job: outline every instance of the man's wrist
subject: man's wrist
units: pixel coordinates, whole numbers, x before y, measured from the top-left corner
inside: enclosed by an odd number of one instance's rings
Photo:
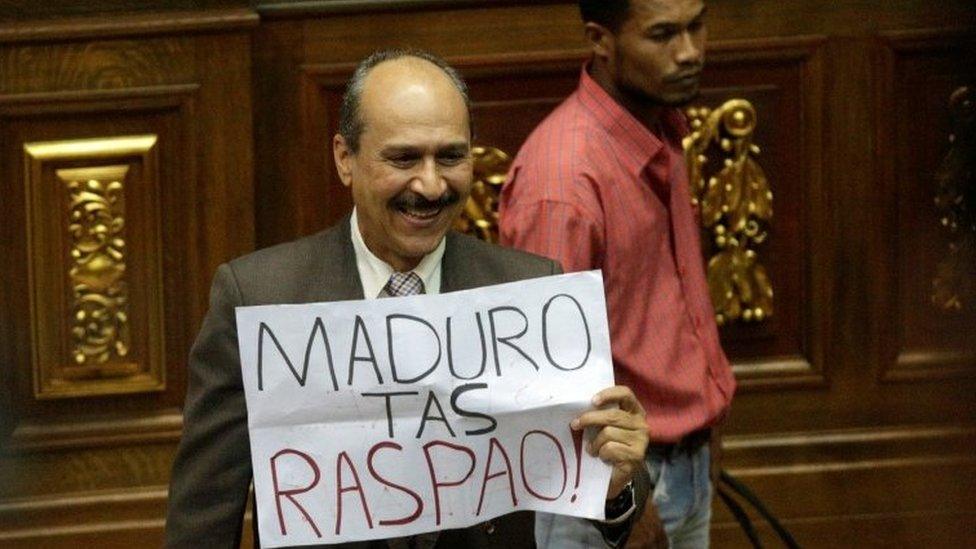
[[[629,519],[636,509],[636,505],[634,491],[634,484],[631,480],[617,496],[610,500],[607,500],[605,506],[605,519],[604,523],[610,525],[619,524]]]

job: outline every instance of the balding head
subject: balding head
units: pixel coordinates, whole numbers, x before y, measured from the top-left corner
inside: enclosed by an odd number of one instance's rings
[[[348,146],[355,152],[359,150],[359,142],[366,123],[362,110],[362,101],[367,78],[377,66],[394,61],[406,62],[422,69],[436,69],[440,71],[439,77],[446,77],[459,95],[464,103],[469,125],[473,134],[470,103],[466,84],[456,70],[439,57],[421,50],[410,50],[390,49],[376,52],[359,63],[348,83],[341,105],[338,132],[345,140]]]
[[[333,151],[339,178],[351,190],[360,232],[370,251],[398,271],[410,270],[439,245],[459,214],[470,192],[473,175],[469,110],[463,85],[451,69],[425,57],[411,54],[364,62],[350,86],[344,108],[349,124],[333,138]]]

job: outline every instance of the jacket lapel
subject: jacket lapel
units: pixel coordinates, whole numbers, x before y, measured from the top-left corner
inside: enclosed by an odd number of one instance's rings
[[[440,293],[445,293],[469,289],[477,286],[478,282],[472,274],[472,267],[468,251],[459,241],[458,234],[449,230],[445,237],[446,241],[444,255],[442,259],[441,286]]]
[[[308,275],[319,281],[311,286],[309,300],[315,302],[357,300],[365,299],[356,263],[355,254],[351,238],[350,216],[346,215],[343,220],[331,229],[321,233],[312,257],[312,272]]]

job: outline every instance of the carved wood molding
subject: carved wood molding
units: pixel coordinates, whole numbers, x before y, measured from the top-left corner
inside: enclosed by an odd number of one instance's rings
[[[140,417],[129,417],[88,421],[58,422],[23,422],[18,425],[8,440],[4,441],[2,454],[14,455],[19,454],[28,454],[53,450],[92,448],[133,443],[162,442],[177,442],[182,432],[183,420],[181,412],[173,412],[168,414]]]
[[[85,17],[69,17],[39,21],[18,22],[0,26],[0,44],[11,43],[114,38],[130,36],[142,37],[166,34],[183,34],[203,32],[245,30],[256,26],[260,22],[257,13],[249,9],[235,8],[231,9],[196,11],[180,11]]]
[[[714,253],[707,263],[707,274],[710,295],[718,325],[736,321],[761,322],[773,314],[773,287],[756,250],[766,240],[773,213],[773,196],[766,175],[757,160],[761,148],[754,144],[753,134],[758,122],[755,108],[746,99],[731,99],[713,110],[708,107],[693,107],[686,110],[693,132],[683,140],[693,205],[699,209],[702,227],[714,236]],[[708,159],[717,150],[722,162]],[[717,173],[708,173],[713,165]]]
[[[197,83],[127,89],[51,92],[0,96],[0,129],[18,124],[23,128],[35,128],[46,136],[65,135],[68,146],[60,151],[68,156],[54,154],[22,133],[5,135],[15,139],[22,134],[32,152],[22,151],[24,141],[7,144],[15,164],[8,165],[5,174],[21,187],[12,203],[22,212],[20,228],[3,231],[21,246],[23,278],[19,297],[9,310],[0,309],[5,321],[19,322],[23,327],[9,343],[10,376],[0,376],[1,391],[12,399],[4,411],[0,445],[6,452],[33,452],[53,449],[95,447],[116,442],[175,441],[179,436],[179,418],[133,419],[133,412],[116,415],[110,401],[94,395],[118,395],[152,391],[144,396],[116,397],[116,402],[136,403],[136,399],[165,400],[172,391],[165,386],[165,344],[174,341],[163,329],[165,283],[162,273],[164,229],[161,224],[161,202],[173,205],[174,199],[159,200],[167,191],[159,187],[182,176],[195,181],[194,141],[195,103],[200,87]],[[72,366],[71,325],[77,319],[68,312],[72,301],[71,273],[70,190],[58,172],[70,177],[77,168],[119,172],[119,165],[127,168],[126,180],[138,185],[125,198],[127,212],[122,215],[132,231],[124,236],[125,268],[120,271],[133,276],[127,288],[130,308],[126,314],[131,336],[128,362],[140,365],[140,370],[127,377],[98,376],[47,384],[59,378],[56,370]],[[93,115],[110,116],[120,124],[141,128],[127,137],[148,131],[160,136],[157,143],[128,147],[108,139],[72,139],[71,119]],[[51,411],[83,408],[90,401],[94,411],[89,415],[73,413],[70,425]],[[39,224],[45,236],[44,254],[35,253]],[[168,159],[183,158],[185,162],[163,165],[159,153]],[[44,370],[47,381],[32,382],[33,375]],[[73,404],[63,397],[83,397]],[[142,404],[137,418],[149,412]],[[171,331],[183,330],[178,323]]]
[[[54,539],[97,533],[132,531],[132,537],[137,538],[147,530],[161,531],[165,521],[167,486],[148,486],[139,489],[103,491],[54,496],[46,496],[0,501],[0,543],[41,545]]]
[[[933,283],[932,304],[948,314],[976,308],[976,87],[964,86],[955,90],[949,100],[952,130],[948,138],[948,150],[937,175],[938,185],[935,202],[940,214],[939,222],[943,232],[949,241],[945,255],[938,265]]]
[[[48,113],[82,113],[118,109],[120,103],[129,104],[134,101],[132,106],[142,108],[178,106],[184,102],[186,97],[197,94],[200,89],[200,84],[178,84],[172,85],[110,89],[76,90],[14,94],[0,94],[0,116],[33,115]]]
[[[166,386],[162,344],[162,296],[141,302],[142,310],[132,311],[129,304],[133,249],[150,251],[137,257],[144,275],[136,282],[161,287],[159,252],[158,171],[157,135],[140,135],[24,144],[28,209],[28,248],[31,259],[29,274],[31,286],[34,396],[45,399],[164,390]],[[132,355],[131,319],[144,324],[142,352]],[[129,223],[133,215],[142,218],[138,224]],[[69,295],[67,301],[55,297]]]
[[[832,276],[833,252],[823,244],[824,238],[813,228],[827,225],[827,210],[823,170],[824,58],[827,38],[821,34],[785,38],[761,38],[741,40],[718,40],[709,43],[708,71],[738,71],[740,67],[750,67],[756,71],[765,66],[775,67],[782,65],[794,67],[798,74],[796,89],[785,90],[796,94],[797,102],[794,107],[799,114],[798,134],[788,136],[790,147],[798,147],[795,162],[802,180],[788,196],[781,196],[779,210],[784,211],[788,205],[800,204],[797,214],[804,224],[798,240],[801,279],[799,317],[797,323],[798,348],[788,350],[785,355],[733,361],[733,369],[742,390],[774,390],[792,387],[821,387],[827,384],[826,365],[831,354]],[[769,82],[758,80],[743,86],[718,90],[728,97],[748,97],[774,91]],[[752,325],[760,332],[768,322]],[[771,181],[772,192],[776,193],[777,181]],[[770,113],[759,112],[760,117],[776,116]],[[764,142],[767,152],[775,144]],[[774,226],[769,237],[777,239]],[[764,156],[765,162],[772,162],[773,157]],[[776,119],[775,124],[785,123]]]
[[[255,8],[262,17],[271,18],[293,18],[312,17],[325,15],[388,12],[417,11],[443,9],[485,8],[490,7],[564,4],[566,0],[294,0],[290,1],[273,0],[257,2]]]
[[[947,425],[895,426],[787,433],[770,433],[722,436],[723,458],[733,471],[758,474],[766,468],[772,473],[794,464],[802,464],[807,468],[839,468],[845,463],[850,467],[885,459],[904,460],[930,457],[964,456],[976,460],[969,450],[976,444],[976,425]]]
[[[878,245],[881,263],[892,267],[874,271],[880,294],[876,311],[881,327],[875,354],[877,376],[880,382],[893,383],[945,380],[976,377],[976,356],[968,337],[974,309],[954,306],[953,293],[971,294],[973,281],[964,271],[972,271],[972,232],[952,231],[953,214],[959,212],[961,194],[952,194],[965,188],[965,169],[951,173],[951,167],[961,168],[967,162],[963,148],[973,149],[971,135],[958,142],[950,133],[972,134],[972,102],[966,107],[957,85],[976,83],[976,73],[967,59],[976,53],[976,33],[971,27],[882,32],[878,40],[874,58],[879,68],[879,83],[873,116],[877,125],[877,151],[893,151],[893,155],[877,153],[876,183],[880,205]],[[943,246],[957,246],[921,260],[910,252],[916,232]],[[919,109],[935,114],[940,109],[950,123],[949,134],[935,135],[936,119],[925,116],[919,119]],[[921,160],[919,142],[932,143],[939,141],[938,157]],[[937,95],[918,85],[920,81],[940,86],[956,83],[938,93],[939,105],[930,105],[925,101]],[[924,216],[925,232],[912,221],[912,215]],[[915,189],[925,189],[925,204],[915,200]],[[919,330],[905,332],[908,324],[931,330],[919,336]],[[940,334],[960,336],[941,339]]]

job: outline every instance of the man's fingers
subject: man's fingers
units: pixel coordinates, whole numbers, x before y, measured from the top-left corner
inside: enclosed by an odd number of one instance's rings
[[[610,441],[597,448],[597,456],[606,463],[619,467],[627,467],[636,462],[640,462],[643,456],[631,445],[617,441]]]
[[[641,457],[646,447],[645,441],[647,440],[646,432],[630,429],[623,429],[616,427],[608,426],[600,430],[588,445],[589,453],[594,456],[598,454],[603,446],[609,443],[621,443],[633,448],[634,456]]]
[[[608,405],[616,404],[619,408],[627,412],[639,414],[641,417],[645,417],[645,412],[634,393],[629,387],[618,385],[603,390],[597,393],[592,400],[594,406],[601,407]]]
[[[579,416],[573,421],[572,426],[576,430],[592,426],[600,427],[609,426],[631,429],[642,429],[646,425],[643,414],[639,415],[633,413],[629,413],[621,409],[614,408],[603,410],[592,410],[584,413]]]

